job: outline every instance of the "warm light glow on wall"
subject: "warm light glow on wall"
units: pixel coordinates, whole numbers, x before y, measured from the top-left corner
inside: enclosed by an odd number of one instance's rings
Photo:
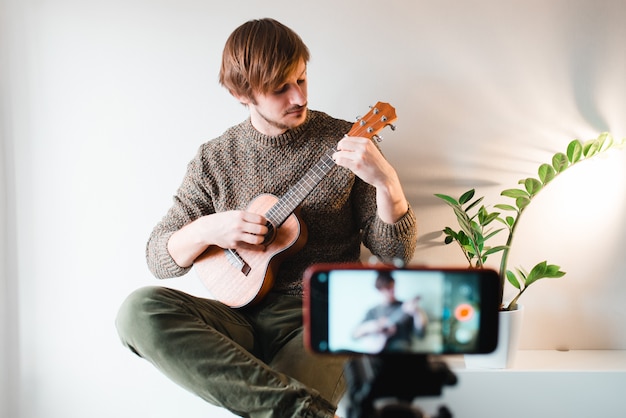
[[[559,176],[546,192],[556,202],[562,202],[562,210],[560,210],[561,221],[582,228],[586,225],[597,228],[604,222],[610,223],[618,219],[626,208],[626,160],[623,154],[624,148],[610,150],[605,154],[598,155],[588,160],[571,167]]]
[[[602,248],[609,250],[615,247],[622,234],[623,214],[626,209],[626,149],[621,138],[616,138],[614,142],[623,144],[588,158],[571,166],[558,175],[538,193],[523,215],[523,219],[517,232],[513,253],[519,255],[537,252],[540,257],[549,257],[551,262],[564,266],[569,265],[565,270],[570,270],[586,254],[590,254],[591,250],[603,252]],[[554,254],[548,256],[546,251]],[[529,177],[537,177],[535,173]]]

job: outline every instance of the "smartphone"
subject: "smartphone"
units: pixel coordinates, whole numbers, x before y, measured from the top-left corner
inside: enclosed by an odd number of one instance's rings
[[[368,354],[391,353],[414,354],[475,354],[492,352],[497,346],[500,279],[496,272],[489,269],[461,269],[406,267],[398,268],[383,266],[317,264],[309,268],[304,275],[304,310],[305,344],[312,352],[326,354]]]

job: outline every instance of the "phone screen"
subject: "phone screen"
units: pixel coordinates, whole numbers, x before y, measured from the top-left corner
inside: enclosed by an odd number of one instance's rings
[[[352,268],[316,268],[308,277],[306,304],[308,311],[306,316],[307,340],[311,350],[322,353],[358,353],[375,354],[385,352],[432,354],[479,353],[491,352],[495,349],[497,338],[498,293],[499,281],[497,274],[489,270]]]

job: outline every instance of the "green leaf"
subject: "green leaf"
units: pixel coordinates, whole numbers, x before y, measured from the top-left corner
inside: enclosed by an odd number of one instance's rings
[[[450,235],[447,235],[444,240],[444,242],[446,245],[451,243],[454,242],[454,237]]]
[[[506,275],[507,279],[515,288],[520,289],[521,289],[521,285],[520,283],[513,272],[509,270],[507,270]]]
[[[603,152],[609,149],[614,145],[614,141],[612,136],[611,134],[607,132],[602,132],[597,139],[599,144],[599,152]]]
[[[547,269],[547,263],[548,262],[544,261],[539,263],[532,268],[525,281],[525,286],[527,287],[536,281],[547,276],[545,276]]]
[[[456,235],[456,232],[449,227],[445,227],[443,230],[444,233],[448,235]]]
[[[469,244],[470,240],[468,236],[462,231],[459,231],[457,235],[457,240],[460,244],[465,245]]]
[[[506,223],[510,226],[512,226],[515,222],[515,218],[514,218],[511,216],[507,216],[506,219]]]
[[[500,209],[508,211],[517,211],[517,208],[514,207],[510,205],[504,204],[497,204],[493,207]]]
[[[472,257],[476,256],[475,255],[474,247],[473,246],[468,244],[469,245],[464,245],[462,246],[465,252]]]
[[[581,159],[583,152],[583,146],[580,140],[577,139],[570,142],[567,148],[567,155],[569,162],[573,164],[577,162]]]
[[[565,272],[561,271],[559,266],[555,265],[548,265],[546,261],[544,261],[539,263],[533,268],[525,279],[525,286],[527,287],[539,280],[545,278],[559,278],[564,276]]]
[[[484,238],[485,241],[489,240],[490,238],[494,236],[498,233],[504,229],[502,228],[496,230],[492,232],[491,232],[486,236]]]
[[[567,169],[569,165],[569,161],[568,156],[562,153],[558,153],[553,156],[552,161],[552,165],[554,169],[555,169],[557,173],[560,173]]]
[[[595,139],[594,139],[587,141],[583,146],[583,153],[586,158],[588,158],[594,155],[598,152],[599,148],[599,142]]]
[[[505,189],[505,190],[501,192],[501,195],[506,197],[510,197],[515,199],[519,197],[529,197],[529,195],[526,191],[519,189]]]
[[[548,164],[543,164],[539,167],[538,172],[539,178],[540,180],[544,185],[548,183],[552,180],[553,180],[556,175],[556,172],[552,165]]]
[[[471,210],[474,207],[480,203],[484,198],[485,197],[480,197],[473,202],[468,205],[464,210],[467,212]]]
[[[481,235],[482,231],[482,229],[478,222],[472,221],[471,224],[471,228],[473,233],[477,236]]]
[[[542,183],[538,180],[534,178],[527,178],[524,183],[526,190],[530,196],[534,196],[535,195],[541,190],[543,186]]]
[[[487,256],[504,250],[508,248],[507,246],[495,246],[497,247],[492,247],[487,249],[483,254],[485,256]]]
[[[520,211],[524,209],[527,205],[528,206],[531,200],[529,197],[527,197],[523,196],[525,197],[520,197],[516,199],[516,204]]]
[[[454,211],[457,217],[457,219],[458,223],[461,228],[466,234],[471,235],[471,221],[468,216],[463,210],[456,207],[453,207]]]
[[[496,219],[497,219],[500,214],[499,212],[493,212],[491,213],[485,213],[479,216],[479,221],[480,225],[484,227],[488,225]]]
[[[441,194],[435,194],[435,196],[445,201],[449,204],[453,206],[455,206],[459,204],[455,199],[447,195]]]
[[[466,203],[470,200],[471,200],[474,195],[475,191],[475,189],[471,189],[463,194],[459,199],[459,203],[462,205]]]
[[[477,211],[475,218],[477,217],[478,219],[478,224],[483,225],[483,223],[487,217],[488,216],[488,212],[484,206],[480,206],[482,207]]]
[[[547,265],[545,276],[547,278],[558,278],[563,277],[566,273],[560,270],[560,266],[556,265]]]

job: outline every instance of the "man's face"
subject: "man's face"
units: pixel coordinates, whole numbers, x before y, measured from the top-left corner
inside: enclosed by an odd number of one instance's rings
[[[380,292],[382,296],[384,303],[390,303],[395,302],[396,298],[395,297],[395,287],[394,283],[389,283],[388,285],[379,289]]]
[[[264,94],[254,94],[254,101],[243,98],[238,99],[249,107],[252,124],[258,131],[266,135],[273,136],[281,134],[302,124],[306,120],[307,106],[307,91],[306,64],[302,60],[294,72],[289,76],[277,90]]]

